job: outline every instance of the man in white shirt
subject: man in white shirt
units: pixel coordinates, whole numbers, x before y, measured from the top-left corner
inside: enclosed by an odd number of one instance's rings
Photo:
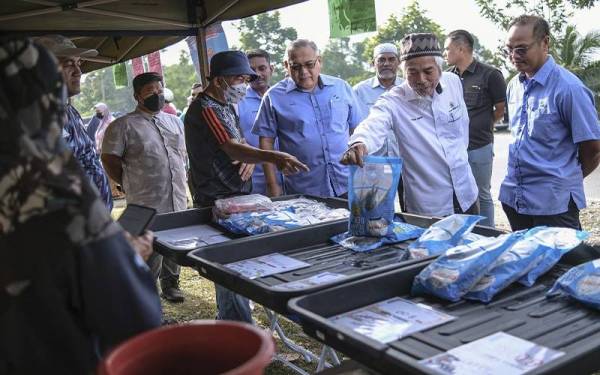
[[[460,79],[451,73],[442,72],[443,59],[436,36],[430,33],[408,34],[403,40],[400,59],[406,81],[383,94],[371,109],[367,118],[357,127],[349,141],[349,147],[342,159],[342,163],[363,165],[363,156],[381,149],[388,131],[393,131],[397,138],[399,155],[404,159],[403,177],[407,212],[423,215],[444,216],[456,213],[478,214],[479,210],[477,198],[478,190],[468,162],[469,120],[466,106],[464,102]]]

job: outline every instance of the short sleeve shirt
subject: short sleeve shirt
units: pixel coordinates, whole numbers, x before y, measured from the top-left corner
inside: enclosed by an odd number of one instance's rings
[[[112,194],[107,176],[96,152],[95,142],[87,133],[83,125],[82,119],[79,113],[73,106],[69,104],[66,109],[67,115],[67,121],[63,129],[63,137],[94,186],[98,189],[101,199],[109,210],[112,210],[113,205]]]
[[[493,142],[494,108],[495,104],[505,101],[506,93],[506,83],[502,74],[498,69],[492,66],[474,60],[461,75],[456,67],[451,68],[450,71],[458,75],[462,81],[464,100],[468,110],[470,122],[469,131],[469,150],[477,149],[487,145]]]
[[[311,92],[300,89],[289,76],[271,88],[264,96],[252,131],[259,136],[278,139],[280,150],[296,157],[311,169],[307,172],[302,172],[285,178],[285,194],[308,194],[325,197],[342,195],[347,192],[348,176],[348,167],[339,163],[345,150],[350,131],[356,127],[364,117],[355,95],[348,83],[338,78],[320,74],[319,83]]]
[[[238,194],[245,194],[250,192],[252,188],[251,180],[243,182],[239,174],[239,167],[220,147],[231,139],[243,143],[244,137],[239,124],[239,118],[232,106],[220,102],[206,94],[202,92],[192,103],[185,115],[185,136],[190,165],[190,174],[194,204],[201,207],[213,205],[215,200]]]
[[[185,144],[179,118],[175,116],[162,112],[152,115],[138,109],[112,122],[106,130],[103,141],[102,152],[108,154],[115,155],[121,158],[123,171],[122,180],[127,202],[155,208],[159,213],[179,211],[187,208],[186,177],[184,164],[185,158]]]

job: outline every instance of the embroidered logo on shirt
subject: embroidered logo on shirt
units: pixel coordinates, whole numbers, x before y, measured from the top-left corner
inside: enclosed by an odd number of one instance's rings
[[[418,116],[410,119],[412,120],[410,121],[415,121],[419,120],[423,118],[423,116]]]

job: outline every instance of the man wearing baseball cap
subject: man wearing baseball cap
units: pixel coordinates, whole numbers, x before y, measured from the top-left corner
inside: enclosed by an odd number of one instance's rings
[[[113,205],[112,196],[108,179],[97,154],[94,142],[87,134],[80,113],[72,106],[70,98],[66,108],[67,120],[63,129],[63,137],[72,150],[75,156],[94,185],[98,190],[102,200],[110,211]],[[98,51],[94,49],[79,48],[69,39],[61,35],[48,35],[34,39],[36,44],[46,48],[55,55],[59,62],[69,98],[79,94],[81,90],[80,86],[81,78],[81,63],[85,58],[98,56]]]
[[[349,142],[349,147],[342,159],[342,163],[363,165],[363,156],[380,149],[387,134],[392,130],[397,137],[399,154],[404,160],[403,176],[407,212],[430,216],[444,216],[456,213],[478,214],[479,210],[477,196],[477,187],[468,162],[469,120],[466,106],[464,102],[460,79],[452,73],[442,72],[443,58],[436,36],[431,33],[408,34],[402,41],[400,60],[406,81],[382,95],[371,109],[369,115],[356,129]]]
[[[255,163],[273,163],[286,175],[308,170],[307,166],[300,162],[295,157],[284,152],[261,150],[247,144],[239,124],[239,118],[233,107],[246,95],[247,82],[258,77],[250,66],[246,55],[240,51],[223,51],[214,55],[210,62],[210,71],[209,84],[190,105],[185,117],[185,137],[190,166],[190,174],[194,205],[199,208],[213,205],[216,199],[250,193],[252,186],[251,178]],[[238,320],[252,322],[247,299],[216,285],[218,314],[216,319]]]

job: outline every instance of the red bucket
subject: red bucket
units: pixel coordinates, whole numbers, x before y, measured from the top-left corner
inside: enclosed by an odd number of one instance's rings
[[[152,330],[129,339],[113,350],[100,365],[98,371],[98,375],[163,375],[194,374],[259,375],[271,361],[275,348],[272,336],[268,332],[248,324],[230,321],[195,321],[188,324],[167,326]]]

